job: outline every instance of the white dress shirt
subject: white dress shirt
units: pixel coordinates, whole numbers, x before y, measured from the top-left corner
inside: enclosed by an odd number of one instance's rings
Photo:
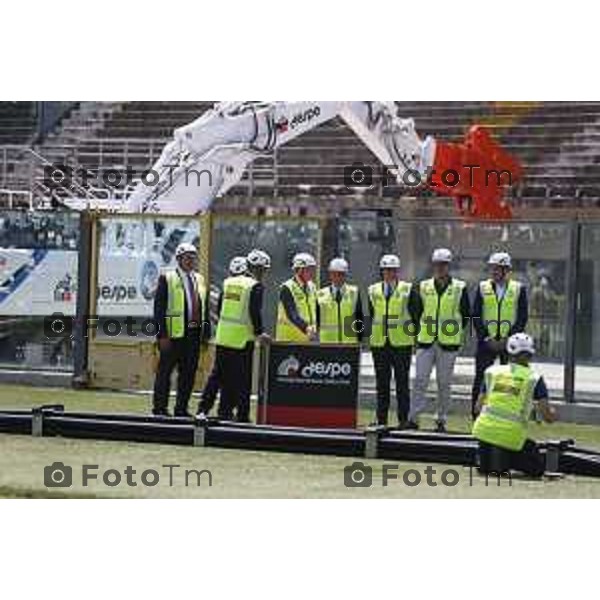
[[[187,272],[183,271],[180,267],[177,267],[177,271],[183,283],[186,297],[186,305],[187,317],[188,321],[192,321],[193,294],[197,294],[195,278],[193,272],[194,271]]]

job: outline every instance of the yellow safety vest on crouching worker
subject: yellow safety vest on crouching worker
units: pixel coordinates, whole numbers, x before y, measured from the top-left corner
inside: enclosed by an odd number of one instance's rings
[[[175,269],[166,273],[168,292],[168,302],[166,320],[167,337],[171,338],[182,338],[185,334],[185,291],[183,282],[179,274]],[[202,311],[206,306],[207,296],[207,292],[203,277],[198,273],[194,272],[195,287],[200,301],[199,306]],[[202,323],[202,314],[200,314],[198,326]]]
[[[491,367],[485,372],[486,390],[486,402],[474,425],[473,432],[474,437],[481,441],[512,451],[520,451],[523,447],[527,438],[528,424],[532,408],[534,389],[539,378],[531,368],[515,364]]]
[[[423,307],[418,338],[418,342],[424,344],[433,343],[436,339],[441,345],[456,346],[462,345],[463,340],[462,316],[460,308],[462,295],[466,285],[464,281],[453,278],[441,296],[437,292],[433,278],[421,281],[419,289]]]
[[[408,301],[411,289],[411,283],[399,280],[388,301],[386,301],[383,282],[379,282],[370,286],[368,290],[369,297],[373,310],[371,317],[371,329],[370,346],[375,348],[384,346],[387,338],[392,347],[413,346],[415,335],[415,328],[408,310]]]
[[[509,280],[506,287],[505,293],[502,299],[498,300],[493,284],[492,280],[480,281],[480,290],[483,300],[482,321],[487,327],[489,334],[492,338],[505,338],[509,336],[512,327],[516,321],[518,302],[521,291],[521,283],[513,280]]]
[[[252,277],[243,275],[226,278],[223,284],[222,304],[216,334],[216,345],[234,349],[243,349],[248,342],[254,341],[255,337],[253,325],[250,315],[249,304],[251,291],[258,282]]]
[[[358,287],[353,285],[345,284],[340,290],[342,300],[338,303],[332,291],[332,287],[328,286],[319,290],[317,297],[320,318],[319,327],[320,343],[357,343],[357,334],[353,331],[351,319],[355,313],[358,299]]]
[[[316,326],[316,307],[317,305],[315,285],[311,282],[307,283],[305,291],[295,278],[291,278],[282,285],[289,289],[292,295],[298,315],[310,326]],[[279,301],[278,308],[276,334],[276,341],[289,342],[296,342],[300,343],[309,342],[309,337],[288,319],[283,303]]]

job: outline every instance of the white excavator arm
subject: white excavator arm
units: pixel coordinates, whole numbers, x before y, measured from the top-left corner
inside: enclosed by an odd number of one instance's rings
[[[156,185],[139,182],[121,209],[127,212],[149,212],[193,214],[208,210],[215,198],[223,195],[240,180],[246,167],[259,156],[269,153],[308,131],[337,116],[341,117],[365,144],[400,182],[407,171],[417,172],[423,177],[434,164],[436,141],[429,136],[423,140],[416,133],[413,120],[399,117],[394,102],[360,102],[301,101],[297,102],[221,102],[193,122],[174,131],[174,140],[167,144],[152,170],[160,175]]]

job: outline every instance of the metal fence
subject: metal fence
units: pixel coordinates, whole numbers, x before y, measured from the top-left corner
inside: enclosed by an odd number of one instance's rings
[[[334,254],[346,257],[351,265],[351,277],[366,294],[366,287],[378,277],[377,261],[383,252],[397,252],[403,259],[403,277],[414,281],[429,275],[429,256],[434,247],[450,247],[455,255],[454,274],[466,280],[472,289],[487,273],[485,261],[492,250],[508,250],[513,256],[516,277],[527,284],[530,303],[529,331],[536,337],[539,353],[537,359],[556,390],[560,390],[567,400],[600,399],[600,222],[554,221],[495,223],[466,223],[460,220],[402,219],[389,214],[351,214],[333,219],[292,219],[226,216],[186,217],[98,215],[4,210],[0,215],[0,364],[1,368],[78,370],[86,361],[77,357],[87,352],[86,339],[48,337],[44,327],[45,318],[58,311],[74,317],[96,310],[102,318],[151,315],[153,287],[161,269],[172,266],[174,248],[182,238],[197,243],[201,247],[204,270],[215,299],[231,258],[255,247],[265,248],[273,258],[273,268],[267,281],[266,322],[273,329],[278,285],[289,276],[290,257],[300,249],[316,253],[323,267]],[[471,360],[474,344],[472,340],[463,351],[464,361]]]
[[[286,210],[285,200],[305,212],[314,208],[314,203],[323,198],[348,206],[353,203],[374,206],[382,201],[403,199],[409,206],[415,198],[419,198],[419,207],[429,209],[439,205],[440,199],[428,186],[409,187],[401,186],[373,158],[372,154],[361,144],[345,144],[337,137],[322,137],[318,144],[310,140],[276,149],[270,153],[260,156],[248,166],[239,182],[230,190],[229,195],[242,203],[250,197],[256,205]],[[42,147],[20,146],[0,146],[0,188],[32,192],[36,206],[46,207],[51,198],[95,197],[119,202],[134,189],[125,173],[130,168],[136,181],[156,162],[168,140],[163,138],[92,138],[70,143],[45,141]],[[542,208],[596,207],[599,187],[596,175],[581,179],[572,172],[571,164],[542,163],[531,165],[527,184],[518,183],[507,192],[513,205],[524,205]],[[347,186],[344,179],[345,168],[359,159],[372,174],[372,186]],[[44,169],[52,165],[71,167],[75,175],[69,178],[69,185],[49,184]],[[544,169],[554,169],[551,175],[543,174]]]

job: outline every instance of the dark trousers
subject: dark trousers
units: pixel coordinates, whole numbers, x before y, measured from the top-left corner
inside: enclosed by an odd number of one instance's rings
[[[494,472],[496,474],[513,470],[519,471],[531,477],[540,477],[544,474],[545,468],[545,460],[538,447],[535,441],[528,439],[521,451],[513,451],[502,449],[480,441],[479,448],[480,472],[485,474]]]
[[[250,422],[250,400],[252,376],[252,361],[254,345],[251,341],[241,350],[217,346],[214,365],[212,371],[202,395],[202,399],[197,410],[208,414],[214,405],[218,391],[220,390],[220,399],[218,413],[218,418],[225,420],[232,420],[236,410],[236,419],[241,422]]]
[[[193,388],[200,352],[200,340],[198,336],[191,335],[183,338],[171,339],[169,347],[165,350],[161,350],[154,386],[153,412],[165,412],[168,408],[172,372],[177,368],[177,391],[175,409],[175,414],[182,414],[187,412],[189,401]]]
[[[410,347],[394,348],[388,344],[381,348],[372,348],[372,352],[375,371],[377,395],[377,406],[376,413],[377,423],[381,425],[387,425],[390,402],[390,391],[392,371],[393,370],[396,384],[397,414],[400,423],[407,421],[410,407],[410,400],[409,379],[412,351]]]
[[[508,364],[508,353],[504,350],[497,352],[491,349],[486,342],[479,341],[475,357],[475,375],[472,390],[472,416],[474,420],[478,414],[476,409],[478,400],[481,393],[481,389],[486,369],[493,365],[496,359],[500,359],[501,364]]]
[[[218,363],[215,358],[211,372],[209,375],[202,393],[202,398],[198,406],[198,413],[203,412],[208,415],[213,408],[221,388],[220,375],[220,371],[218,367]]]

